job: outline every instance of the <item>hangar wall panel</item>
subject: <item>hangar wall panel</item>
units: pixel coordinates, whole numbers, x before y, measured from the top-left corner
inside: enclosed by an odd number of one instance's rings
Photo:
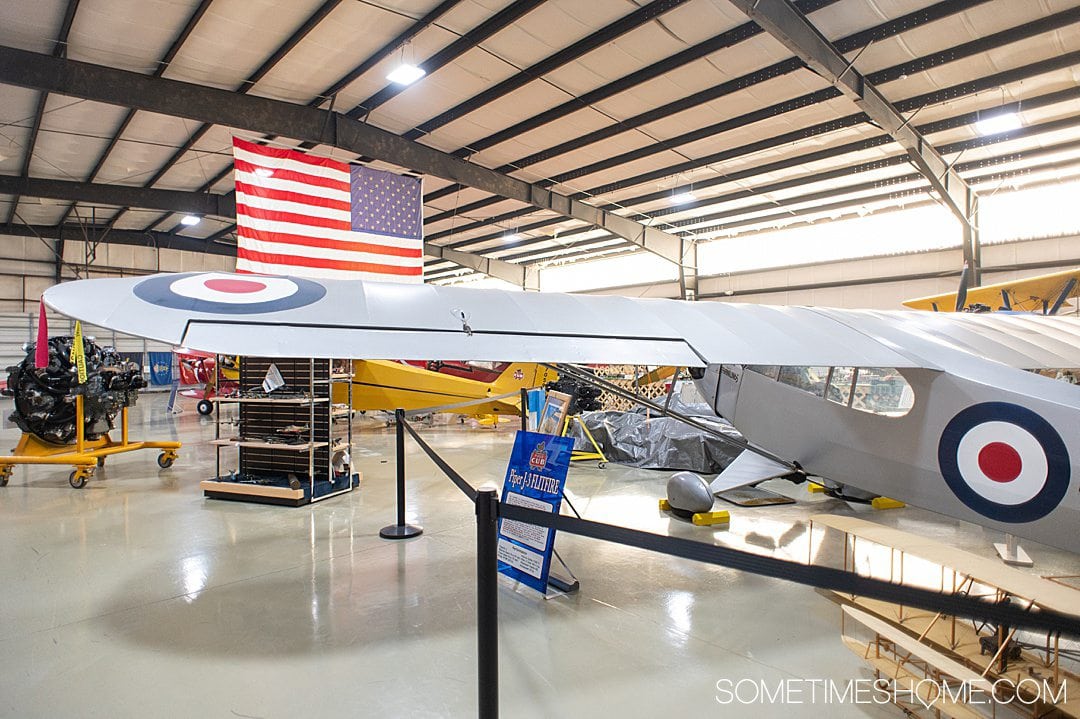
[[[158,250],[150,247],[101,243],[95,247],[88,267],[87,262],[87,243],[79,241],[67,241],[64,247],[64,262],[68,264],[62,271],[62,277],[66,280],[75,278],[74,266],[79,268],[81,276],[100,277],[150,273],[160,271],[231,271],[235,265],[235,259],[230,257],[167,249]],[[56,240],[4,235],[0,233],[0,313],[20,313],[36,311],[38,299],[43,291],[55,283]]]
[[[767,304],[815,305],[849,308],[898,309],[904,299],[955,291],[958,280],[956,275],[963,262],[960,248],[945,250],[832,262],[700,278],[699,288],[702,295],[721,295],[710,299]],[[984,245],[982,252],[984,272],[983,282],[987,284],[1028,277],[1080,265],[1080,236],[1064,236]],[[587,294],[608,294],[632,297],[678,297],[678,283],[665,282],[653,285],[636,285],[593,290]],[[881,278],[938,273],[951,273],[946,277],[885,281]],[[722,296],[727,290],[733,293],[728,299]]]

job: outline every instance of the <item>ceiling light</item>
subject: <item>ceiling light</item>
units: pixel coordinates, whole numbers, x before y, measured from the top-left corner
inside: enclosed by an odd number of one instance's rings
[[[409,85],[417,81],[425,75],[426,71],[419,67],[407,63],[403,63],[398,66],[386,76],[388,80],[397,84],[404,85]]]
[[[504,236],[504,242],[515,242],[520,240],[521,236],[517,234],[509,234]]]
[[[274,174],[273,170],[266,168],[259,167],[254,170],[254,174],[259,177],[266,178],[272,177]]]
[[[991,114],[979,119],[976,123],[976,128],[979,133],[984,136],[994,135],[1019,129],[1022,125],[1021,119],[1015,112],[1009,111],[1004,111]]]
[[[672,203],[680,205],[689,203],[695,201],[696,197],[692,191],[688,191],[673,195],[671,199]]]
[[[180,224],[187,226],[193,226],[199,224],[200,218],[196,216],[190,215],[184,215],[180,220]]]

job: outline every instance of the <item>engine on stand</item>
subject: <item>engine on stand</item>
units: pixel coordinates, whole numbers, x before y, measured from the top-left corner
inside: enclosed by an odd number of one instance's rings
[[[584,412],[599,411],[602,407],[600,396],[602,391],[598,388],[587,383],[570,377],[561,377],[556,381],[545,384],[545,389],[556,391],[569,395],[572,399],[568,408],[567,414],[571,416],[578,415]]]
[[[76,440],[76,393],[83,394],[85,439],[98,440],[114,427],[114,420],[123,408],[135,405],[139,391],[146,383],[137,364],[126,360],[112,347],[101,347],[89,339],[83,338],[88,382],[79,386],[76,364],[70,360],[74,338],[69,335],[49,338],[49,362],[47,367],[39,369],[35,367],[36,342],[26,346],[27,355],[21,363],[8,368],[8,392],[14,396],[14,411],[9,417],[22,431],[52,444],[70,444]]]

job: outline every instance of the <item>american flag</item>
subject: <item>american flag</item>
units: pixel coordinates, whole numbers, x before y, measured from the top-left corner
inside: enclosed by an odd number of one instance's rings
[[[233,138],[238,247],[236,271],[320,278],[369,279],[418,283],[423,281],[423,256],[421,180],[286,149],[269,147]]]

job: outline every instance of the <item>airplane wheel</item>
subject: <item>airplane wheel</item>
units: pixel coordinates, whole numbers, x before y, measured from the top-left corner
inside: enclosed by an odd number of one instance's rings
[[[79,470],[75,470],[70,473],[69,478],[69,484],[76,489],[80,489],[84,487],[88,481],[89,475]]]
[[[175,461],[176,456],[172,454],[163,452],[158,456],[157,461],[160,468],[167,469],[172,466]]]
[[[213,410],[213,403],[208,400],[204,399],[198,402],[197,407],[197,412],[201,415],[208,416],[212,414]]]

